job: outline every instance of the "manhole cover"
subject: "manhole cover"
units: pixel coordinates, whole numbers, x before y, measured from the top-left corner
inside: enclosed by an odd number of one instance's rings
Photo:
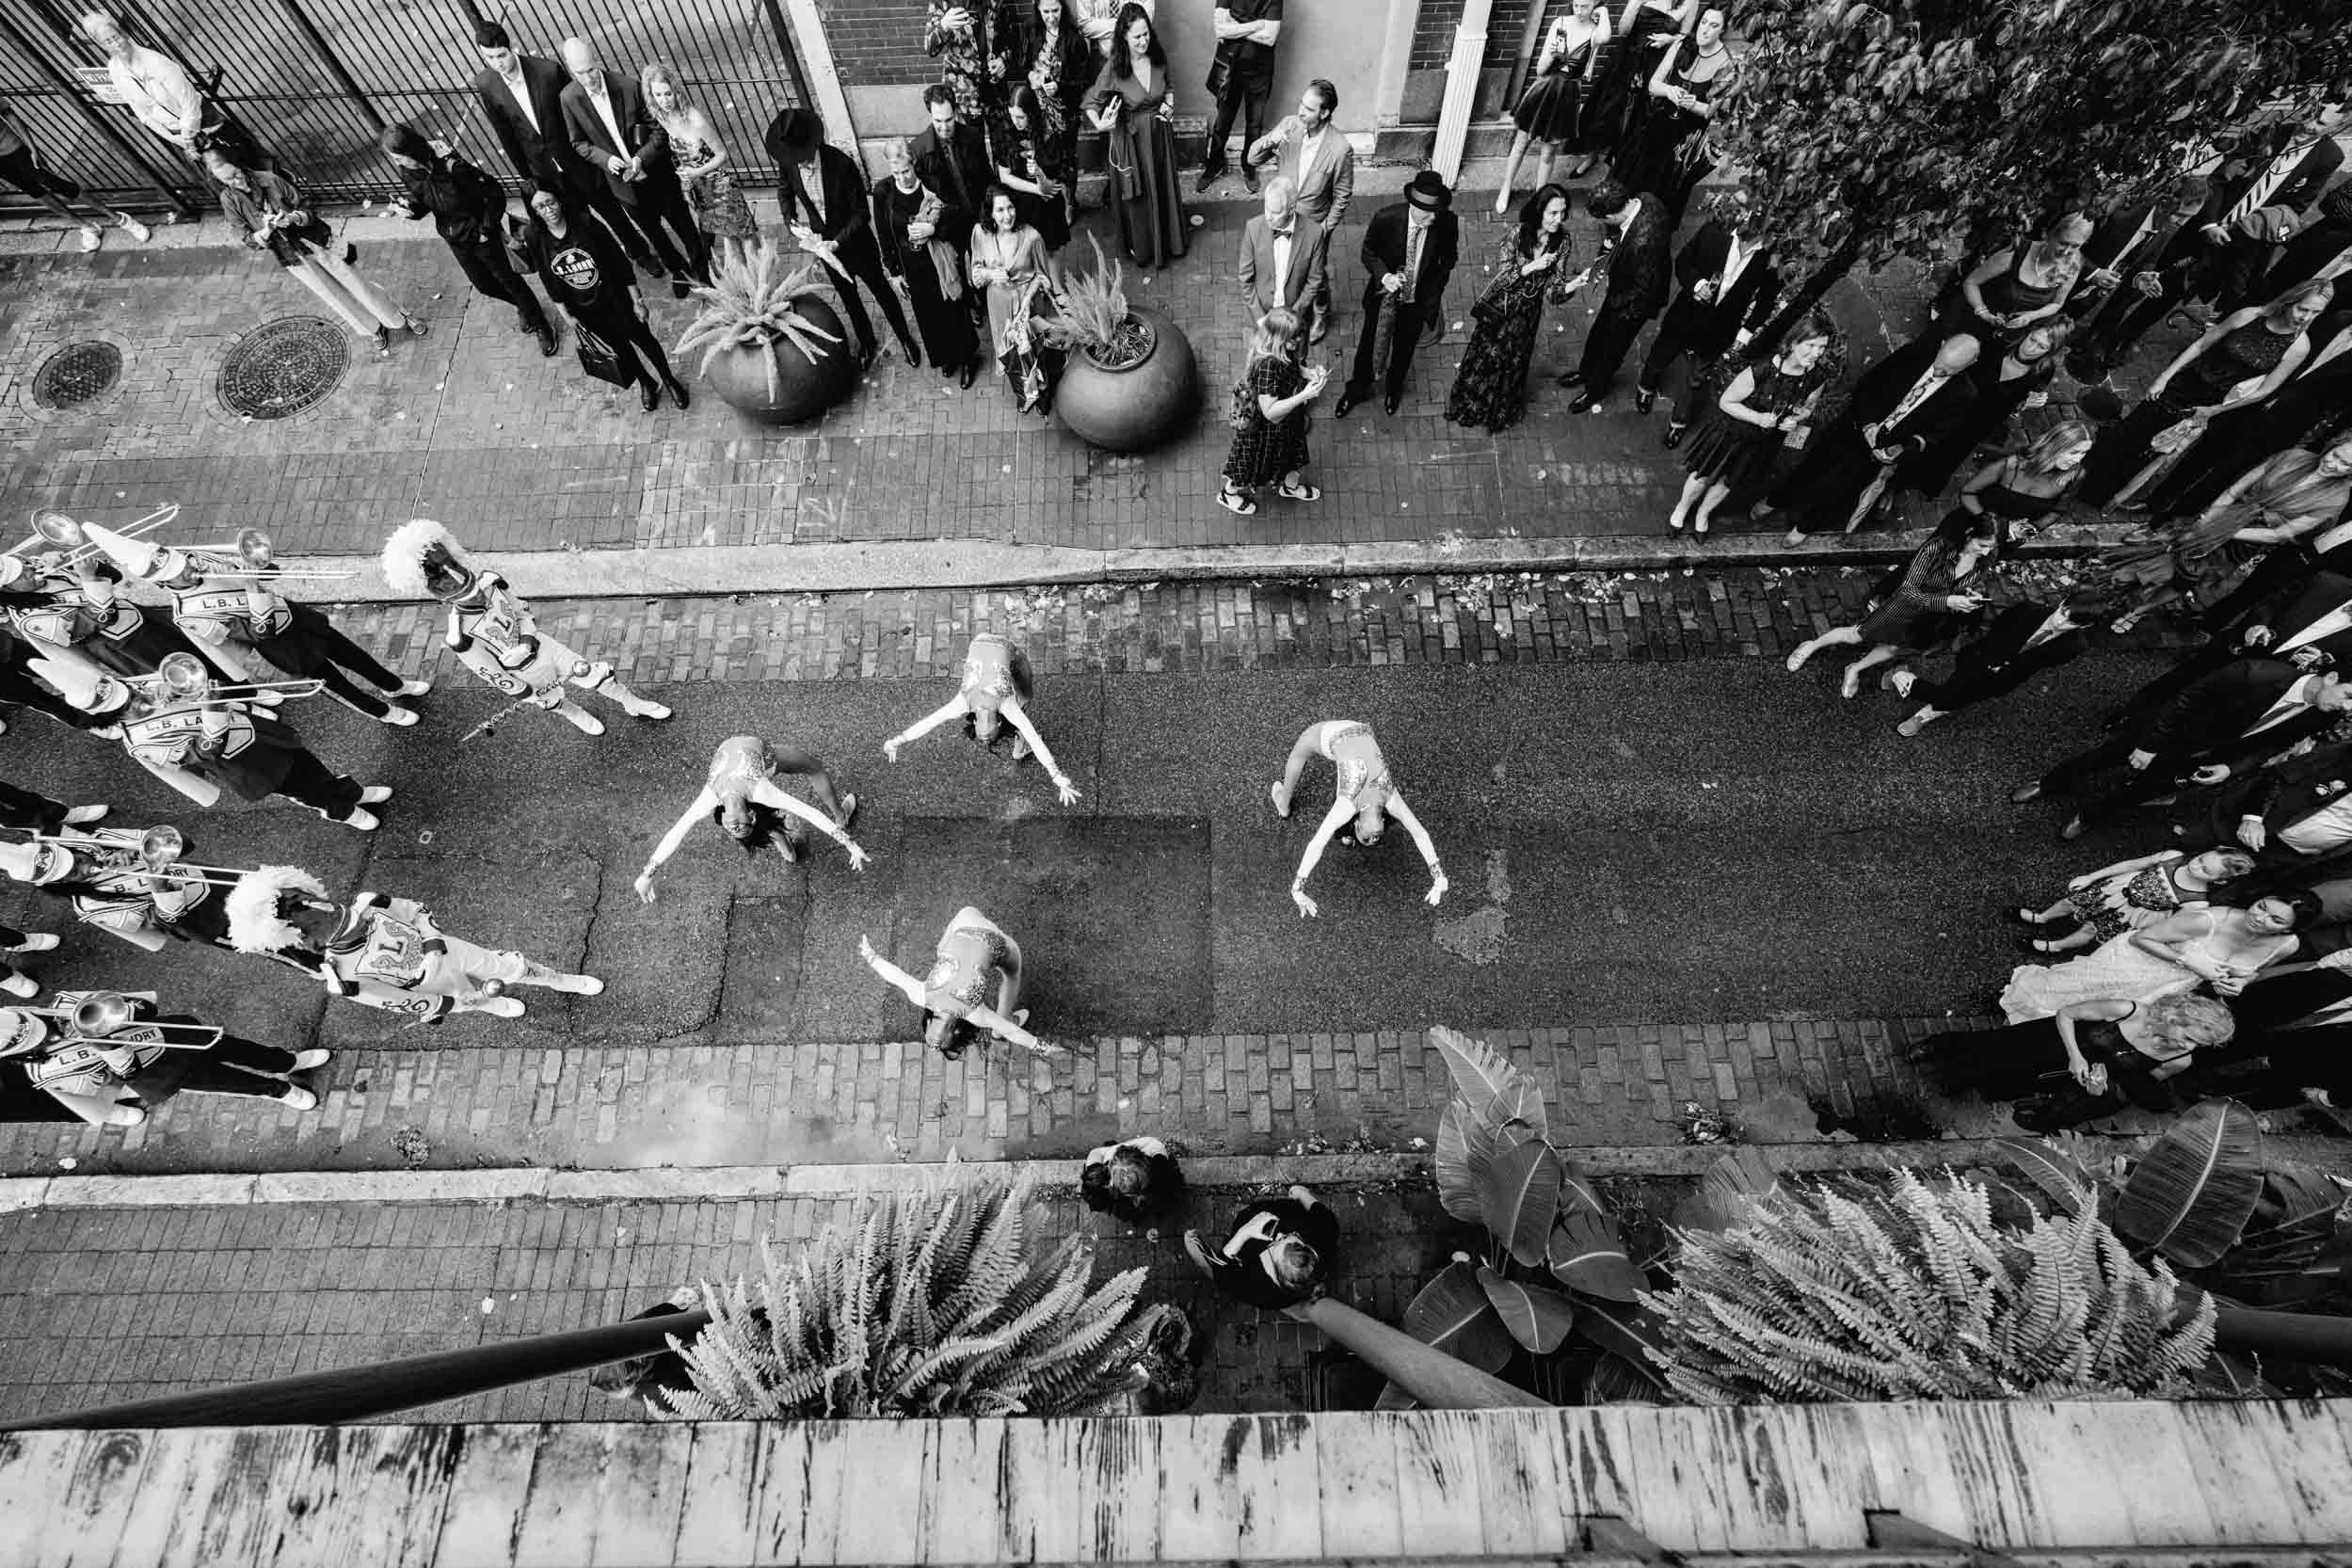
[[[340,326],[318,317],[300,316],[276,319],[244,336],[229,350],[218,377],[220,400],[230,410],[257,420],[288,418],[318,404],[336,388],[349,364],[349,334]]]
[[[70,409],[96,401],[115,387],[120,376],[123,362],[121,352],[115,344],[102,340],[72,344],[50,357],[38,370],[32,391],[37,404],[48,409]]]

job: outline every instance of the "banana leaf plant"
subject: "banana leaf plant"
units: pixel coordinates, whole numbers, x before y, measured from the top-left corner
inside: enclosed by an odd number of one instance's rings
[[[1451,1217],[1484,1226],[1490,1241],[1481,1257],[1460,1254],[1421,1289],[1403,1316],[1405,1333],[1492,1374],[1523,1354],[1539,1372],[1554,1367],[1577,1335],[1618,1364],[1587,1379],[1587,1396],[1607,1400],[1663,1399],[1642,1349],[1656,1333],[1636,1297],[1649,1284],[1629,1256],[1617,1224],[1585,1174],[1548,1139],[1547,1114],[1537,1085],[1490,1047],[1448,1028],[1429,1034],[1449,1069],[1457,1092],[1440,1117],[1432,1164],[1440,1202]],[[1412,1401],[1392,1384],[1382,1396],[1381,1408],[1409,1408]]]

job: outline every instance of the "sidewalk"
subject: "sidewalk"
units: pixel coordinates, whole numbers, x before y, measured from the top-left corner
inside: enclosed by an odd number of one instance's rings
[[[379,363],[363,345],[323,403],[286,421],[245,421],[220,402],[221,359],[246,332],[318,308],[265,259],[230,245],[218,217],[88,259],[35,232],[0,266],[0,352],[9,368],[0,430],[12,443],[5,504],[120,521],[168,499],[185,505],[174,535],[194,542],[264,525],[288,556],[371,554],[391,524],[413,513],[440,517],[480,549],[591,555],[559,591],[675,591],[700,586],[861,588],[1218,572],[1281,573],[1648,564],[1688,556],[1784,560],[1776,536],[1731,520],[1704,548],[1669,538],[1663,523],[1683,471],[1657,444],[1665,415],[1634,416],[1628,388],[1601,414],[1571,418],[1550,375],[1573,363],[1590,305],[1555,310],[1535,360],[1530,418],[1500,438],[1462,430],[1441,417],[1472,298],[1507,232],[1475,190],[1462,200],[1464,259],[1450,294],[1455,330],[1421,355],[1401,415],[1318,422],[1316,472],[1326,500],[1310,508],[1270,501],[1256,519],[1232,518],[1212,500],[1228,437],[1222,413],[1245,327],[1231,260],[1251,204],[1207,202],[1190,256],[1158,276],[1128,271],[1133,294],[1170,312],[1194,342],[1206,392],[1194,429],[1164,450],[1135,459],[1091,450],[1057,425],[1020,417],[991,379],[968,392],[886,355],[854,397],[812,427],[777,433],[744,424],[712,396],[647,417],[628,394],[581,377],[569,351],[545,361],[503,307],[472,295],[443,248],[418,226],[369,213],[347,220],[366,271],[435,328]],[[1833,299],[1859,366],[1912,330],[1924,294],[1916,279],[1896,274],[1842,285]],[[122,351],[121,384],[77,410],[40,408],[31,393],[38,368],[64,345],[94,340]],[[1333,248],[1338,324],[1318,356],[1344,365],[1361,322],[1360,225],[1403,177],[1379,169]],[[692,310],[654,283],[648,295],[664,335],[675,337]],[[1902,543],[1890,534],[1812,547],[1883,558]],[[1930,523],[1943,508],[1911,500],[1908,525]]]

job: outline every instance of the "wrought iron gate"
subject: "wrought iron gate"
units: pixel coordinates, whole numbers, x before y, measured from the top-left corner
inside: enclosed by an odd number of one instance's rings
[[[562,39],[577,35],[595,43],[610,70],[633,72],[655,58],[673,64],[728,147],[733,166],[748,184],[775,179],[760,138],[776,109],[802,102],[799,67],[775,0],[617,0],[603,9],[572,0],[99,0],[138,41],[174,56],[314,195],[330,200],[385,197],[399,187],[374,141],[379,126],[401,120],[453,141],[494,175],[513,176],[467,85],[482,68],[472,39],[479,15],[496,16],[525,52],[555,57]],[[0,0],[0,89],[53,163],[96,193],[135,202],[163,190],[209,205],[201,175],[120,107],[98,102],[80,79],[104,60],[77,33],[82,0]]]

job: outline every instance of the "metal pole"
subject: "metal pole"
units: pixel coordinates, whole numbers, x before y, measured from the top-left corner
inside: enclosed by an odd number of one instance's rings
[[[305,36],[351,100],[356,103],[380,132],[390,123],[374,104],[296,0],[279,0],[281,6]]]
[[[762,0],[764,10],[783,54],[800,105],[812,109],[817,107],[801,57],[777,0]]]
[[[688,1311],[596,1328],[221,1387],[12,1422],[1,1430],[131,1430],[168,1428],[348,1424],[522,1383],[659,1352],[672,1335],[687,1340],[711,1320],[706,1311]]]
[[[64,73],[4,11],[0,11],[0,26],[102,135],[116,146],[181,216],[195,219],[200,209],[184,194],[158,178],[144,152],[121,133],[85,94],[79,83]]]

